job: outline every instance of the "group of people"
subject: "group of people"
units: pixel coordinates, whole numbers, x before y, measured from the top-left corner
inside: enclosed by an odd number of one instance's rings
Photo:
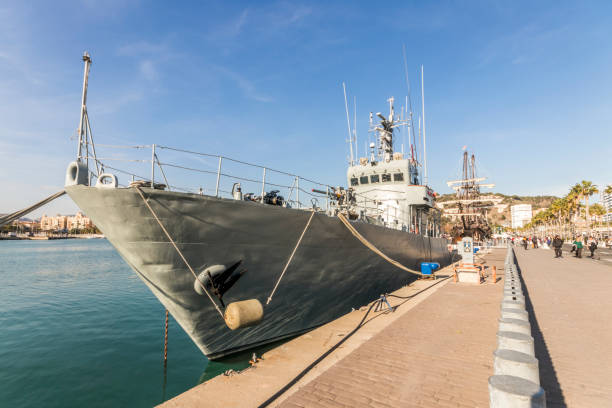
[[[591,253],[590,257],[594,259],[594,253],[598,246],[597,240],[593,237],[588,237],[584,236],[583,238],[577,237],[574,239],[572,248],[571,252],[576,252],[575,257],[582,258],[582,251],[583,247],[587,247]]]
[[[520,244],[526,251],[528,248],[532,248],[536,249],[543,244],[545,244],[549,246],[551,242],[549,237],[544,239],[546,240],[541,240],[535,236],[531,237],[521,237],[519,238],[520,242]],[[516,243],[515,238],[512,238],[513,245],[514,244]]]
[[[529,247],[536,249],[539,247],[548,248],[552,247],[555,252],[555,258],[562,258],[562,249],[564,241],[559,235],[555,235],[554,238],[549,237],[539,238],[535,236],[531,237],[518,237],[519,243],[526,251]],[[584,247],[588,248],[591,254],[590,257],[594,258],[596,250],[598,246],[598,241],[593,237],[575,237],[572,243],[571,253],[575,253],[575,257],[582,258],[582,251]],[[513,244],[516,243],[515,238],[512,239]]]

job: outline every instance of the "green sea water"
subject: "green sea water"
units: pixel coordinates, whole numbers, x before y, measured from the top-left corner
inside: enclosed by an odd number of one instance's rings
[[[221,363],[210,363],[171,317],[169,324],[168,366],[164,373],[163,357],[165,310],[106,240],[94,239],[46,241],[0,241],[0,407],[150,407],[172,397],[229,368],[239,369],[247,365],[247,356]]]

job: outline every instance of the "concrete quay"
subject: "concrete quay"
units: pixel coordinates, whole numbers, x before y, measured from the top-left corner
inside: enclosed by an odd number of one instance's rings
[[[612,352],[609,347],[612,342],[612,269],[609,264],[588,259],[577,259],[564,251],[564,258],[555,259],[553,250],[537,249],[526,250],[515,246],[516,258],[524,284],[524,293],[534,341],[535,354],[539,361],[540,383],[546,393],[547,407],[612,407]]]
[[[498,284],[493,284],[490,277],[484,285],[455,283],[451,280],[420,280],[395,292],[399,296],[415,296],[409,299],[388,298],[393,306],[400,305],[392,314],[387,310],[371,313],[362,327],[268,406],[293,407],[485,407],[489,405],[488,379],[492,374],[503,289],[500,278],[507,249],[496,249],[485,257],[488,274],[495,265],[498,270]],[[164,403],[162,407],[258,407],[287,385],[303,370],[353,330],[366,314],[366,306],[288,342],[264,354],[263,359],[253,367],[233,376],[221,375],[186,392]],[[437,272],[442,276],[452,275],[452,267]]]

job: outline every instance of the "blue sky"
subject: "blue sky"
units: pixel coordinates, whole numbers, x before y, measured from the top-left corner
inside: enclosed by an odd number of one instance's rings
[[[458,176],[462,145],[477,154],[479,172],[497,185],[495,191],[512,194],[564,194],[572,183],[586,178],[600,185],[612,182],[612,3],[606,1],[572,2],[445,1],[441,2],[276,2],[200,2],[92,1],[73,2],[3,2],[0,6],[0,171],[0,214],[20,208],[62,188],[66,165],[75,158],[76,142],[72,139],[78,126],[83,50],[89,50],[93,59],[87,105],[97,143],[124,144],[155,143],[219,154],[267,165],[335,185],[344,184],[348,150],[342,81],[347,83],[349,95],[357,99],[357,130],[361,152],[367,132],[369,111],[387,111],[387,97],[394,96],[400,105],[406,94],[402,49],[405,43],[414,104],[419,104],[418,68],[424,64],[429,182],[439,193],[449,192],[444,181]],[[68,197],[35,214],[76,211]]]

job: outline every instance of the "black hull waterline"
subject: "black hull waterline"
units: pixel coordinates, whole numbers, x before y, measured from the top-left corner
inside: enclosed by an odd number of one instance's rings
[[[198,294],[194,289],[194,278],[134,188],[98,188],[75,185],[66,187],[68,194],[91,219],[207,357],[213,359],[300,333],[328,322],[375,299],[382,293],[393,291],[415,280],[416,276],[395,267],[367,248],[353,236],[338,218],[321,213],[315,214],[305,235],[270,304],[264,307],[264,320],[256,326],[231,331],[207,296]],[[240,270],[247,270],[222,297],[225,304],[254,298],[265,304],[311,214],[307,211],[213,197],[149,189],[144,188],[144,195],[166,229],[197,274],[213,265],[233,265],[240,261]],[[390,257],[415,270],[419,270],[420,261],[435,261],[446,267],[453,260],[445,239],[426,237],[356,221],[354,226],[365,238]],[[213,296],[215,302],[222,308],[221,302]]]

